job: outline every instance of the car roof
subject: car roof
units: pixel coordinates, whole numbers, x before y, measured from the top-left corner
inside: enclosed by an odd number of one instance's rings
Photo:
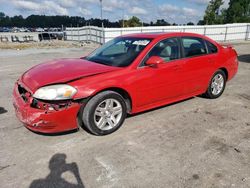
[[[204,38],[205,36],[200,34],[184,32],[153,32],[151,33],[138,33],[123,35],[120,37],[130,37],[145,38],[149,38],[153,39],[165,37],[170,37],[185,36],[196,37],[200,37]]]

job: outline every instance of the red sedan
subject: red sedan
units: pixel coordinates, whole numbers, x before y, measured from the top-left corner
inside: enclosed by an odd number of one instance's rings
[[[105,135],[116,131],[123,123],[128,113],[133,114],[202,94],[211,99],[219,97],[223,93],[227,81],[231,79],[236,74],[238,67],[237,53],[230,45],[223,46],[204,36],[190,33],[149,33],[147,34],[135,34],[118,37],[108,42],[84,58],[55,60],[47,63],[38,65],[25,72],[16,82],[13,93],[13,101],[17,117],[30,129],[37,132],[50,133],[61,132],[76,129],[81,125],[94,135]]]

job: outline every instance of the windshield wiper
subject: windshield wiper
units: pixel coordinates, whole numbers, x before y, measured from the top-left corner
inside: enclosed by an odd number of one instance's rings
[[[105,65],[109,66],[113,66],[111,64],[103,62],[103,61],[95,59],[90,59],[88,60],[96,63]]]

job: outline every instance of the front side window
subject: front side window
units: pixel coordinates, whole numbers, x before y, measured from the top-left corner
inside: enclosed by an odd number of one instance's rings
[[[145,63],[150,57],[155,56],[161,57],[166,62],[173,61],[171,60],[179,59],[180,57],[180,51],[178,43],[178,39],[176,38],[171,38],[158,42],[147,55],[144,59],[142,64],[145,65]]]
[[[185,37],[183,37],[182,40],[184,51],[185,58],[186,57],[190,57],[197,56],[205,54],[207,54],[206,46],[205,45],[203,39],[199,38]]]
[[[130,65],[135,59],[142,51],[151,41],[153,39],[144,38],[124,37],[120,37],[112,40],[108,42],[101,47],[96,50],[91,54],[84,58],[90,61],[94,62],[111,66],[124,67]]]

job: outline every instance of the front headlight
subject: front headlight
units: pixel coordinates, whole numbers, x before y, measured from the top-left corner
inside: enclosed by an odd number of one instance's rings
[[[73,96],[77,91],[75,88],[69,85],[63,84],[59,84],[57,85],[46,86],[41,88],[40,88],[34,93],[33,97],[38,99],[47,100],[60,100],[71,99]]]

